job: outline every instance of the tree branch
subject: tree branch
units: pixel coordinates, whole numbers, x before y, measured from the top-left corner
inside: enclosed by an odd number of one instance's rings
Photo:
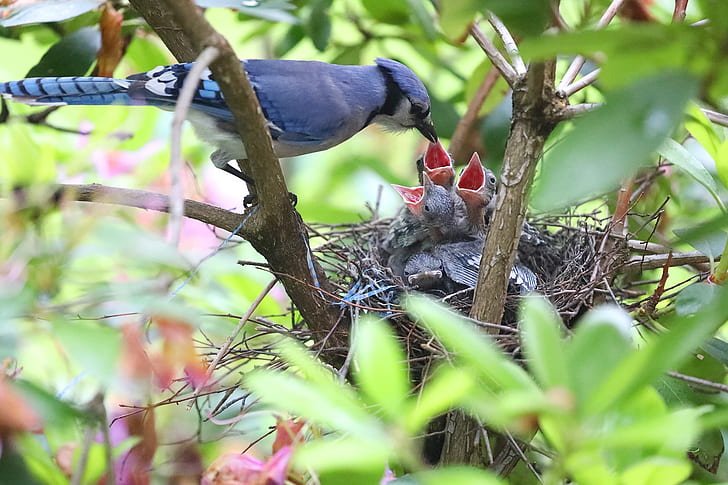
[[[211,65],[211,70],[235,118],[235,126],[245,145],[249,159],[245,165],[246,171],[256,182],[258,205],[252,209],[241,233],[268,262],[274,274],[278,274],[288,294],[314,333],[326,334],[335,326],[340,313],[310,288],[320,286],[325,290],[334,290],[310,253],[306,232],[302,221],[291,205],[280,165],[273,151],[269,133],[256,96],[239,60],[226,40],[211,27],[191,0],[130,0],[133,6],[155,30],[178,59],[190,60],[207,47],[216,47],[221,54]],[[335,347],[348,340],[348,325],[338,325],[335,334],[328,342]]]
[[[521,76],[526,73],[526,67],[522,59],[517,45],[513,37],[510,32],[500,19],[491,12],[488,12],[488,20],[489,22],[503,42],[506,51],[510,58],[516,73]]]
[[[531,187],[537,161],[541,157],[545,140],[554,127],[553,113],[559,110],[557,103],[564,103],[553,94],[553,83],[554,61],[531,64],[525,80],[514,89],[513,102],[514,118],[505,151],[501,181],[496,200],[496,207],[487,234],[480,266],[480,272],[470,316],[481,321],[500,322],[502,318],[509,275],[514,262],[527,206],[528,193]]]
[[[494,66],[499,70],[501,74],[511,87],[513,88],[518,78],[518,75],[513,67],[508,62],[498,50],[492,42],[482,31],[475,22],[470,28],[470,32],[472,36],[485,53]]]
[[[492,91],[500,75],[498,70],[492,66],[469,104],[465,113],[458,123],[451,139],[449,150],[455,160],[467,159],[471,154],[466,151],[468,145],[467,140],[474,129],[479,118],[480,111],[485,101]]]

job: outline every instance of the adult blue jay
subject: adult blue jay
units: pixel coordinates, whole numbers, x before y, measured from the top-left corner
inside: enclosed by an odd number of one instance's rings
[[[268,124],[276,156],[289,157],[325,150],[341,143],[373,122],[396,132],[415,128],[429,140],[435,142],[437,137],[430,115],[430,100],[425,87],[416,75],[406,66],[390,59],[378,58],[373,66],[344,66],[312,61],[272,60],[247,60],[241,61],[253,86]],[[180,90],[192,64],[186,63],[160,67],[122,79],[95,77],[69,77],[33,78],[0,84],[0,94],[29,104],[52,105],[151,105],[173,111]],[[247,159],[246,150],[235,130],[233,116],[226,104],[219,86],[207,70],[199,85],[188,117],[200,138],[218,148],[210,157],[215,165],[250,182],[249,178],[227,164],[232,159]]]

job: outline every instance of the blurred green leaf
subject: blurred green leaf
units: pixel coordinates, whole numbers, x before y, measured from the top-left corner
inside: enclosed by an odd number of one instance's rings
[[[426,485],[439,485],[443,484],[452,485],[504,485],[505,483],[493,474],[487,471],[469,467],[459,466],[451,466],[449,467],[421,472],[408,476],[408,478],[414,479],[414,482],[409,481],[401,483],[412,483]],[[396,480],[391,484],[398,484],[401,480]]]
[[[669,137],[658,149],[658,153],[664,158],[683,170],[699,183],[705,187],[721,209],[726,210],[717,192],[718,188],[713,178],[700,161],[695,158],[687,149]]]
[[[316,0],[313,4],[305,26],[305,30],[307,34],[311,39],[315,47],[320,51],[324,51],[328,45],[330,39],[332,26],[328,10],[331,1],[323,0]]]
[[[426,3],[419,0],[406,0],[407,3],[415,19],[422,29],[427,39],[434,40],[437,36],[437,30],[435,26],[433,17],[425,6]]]
[[[712,301],[718,289],[714,285],[700,282],[688,286],[681,291],[677,296],[675,303],[675,307],[677,315],[690,315],[699,311]]]
[[[24,484],[32,485],[41,484],[66,485],[68,481],[60,470],[52,461],[45,450],[35,437],[28,434],[24,434],[16,439],[13,446],[4,447],[3,452],[0,457],[0,480],[8,484]]]
[[[680,228],[672,231],[684,242],[689,244],[698,251],[713,260],[717,259],[721,254],[728,240],[728,233],[722,228],[697,236],[693,236],[694,232],[696,228]]]
[[[94,27],[85,27],[66,36],[56,43],[46,52],[38,63],[27,73],[26,77],[63,76],[81,76],[87,74],[96,59],[96,56],[101,44],[101,36],[99,30]]]
[[[681,365],[689,355],[715,332],[728,318],[728,305],[721,304],[725,297],[726,288],[721,288],[715,299],[700,312],[687,317],[672,318],[669,331],[648,342],[638,351],[619,362],[588,400],[585,407],[586,412],[590,414],[601,413],[630,396],[635,392],[653,382],[662,374]]]
[[[423,327],[437,338],[449,352],[453,352],[457,358],[478,370],[486,385],[496,391],[504,389],[537,390],[535,384],[524,370],[505,357],[489,338],[484,331],[479,331],[475,325],[427,298],[422,296],[409,296],[404,305]]]
[[[549,3],[541,0],[449,0],[441,3],[440,22],[443,31],[452,38],[459,38],[465,33],[469,25],[478,14],[483,14],[488,10],[493,11],[516,36],[533,35],[542,32],[546,27],[550,12]]]
[[[435,371],[424,387],[420,395],[415,399],[410,401],[410,410],[405,413],[405,426],[409,432],[414,433],[421,431],[431,419],[456,406],[466,396],[470,393],[476,382],[471,373],[464,369],[441,365]]]
[[[372,17],[379,22],[397,25],[405,24],[409,21],[410,13],[408,0],[390,0],[386,1],[376,0],[361,0],[362,5]]]
[[[524,350],[528,360],[528,367],[545,390],[557,387],[570,387],[569,370],[563,350],[564,341],[561,335],[562,324],[559,317],[547,300],[538,296],[533,296],[522,300],[521,313],[519,320],[522,331],[521,337]]]
[[[77,321],[71,322],[65,321],[54,324],[54,333],[58,338],[72,362],[78,364],[80,370],[83,375],[91,375],[103,386],[111,384],[116,373],[121,347],[121,334],[115,329],[104,326],[97,322]],[[103,350],[102,352],[89,350],[94,348]]]
[[[626,484],[657,485],[675,485],[681,483],[690,476],[691,470],[690,463],[684,459],[655,456],[644,460],[626,470],[622,475],[622,483]]]
[[[63,427],[75,425],[78,419],[84,420],[89,417],[84,413],[35,384],[29,381],[21,379],[14,380],[14,386],[27,401],[36,413],[43,418],[45,426]]]
[[[719,133],[714,129],[713,125],[707,117],[695,103],[690,103],[687,111],[688,115],[685,123],[685,127],[693,138],[704,148],[713,159],[718,158],[718,148],[723,140]]]
[[[366,441],[357,440],[350,437],[340,438],[327,438],[307,442],[294,453],[294,463],[299,464],[301,468],[310,468],[324,473],[333,470],[340,470],[349,473],[360,471],[372,471],[379,478],[383,476],[388,462],[397,451],[391,448],[388,442]]]
[[[296,6],[287,0],[194,0],[200,7],[210,8],[217,7],[234,9],[243,14],[273,22],[280,22],[294,24],[300,20],[289,12],[295,10]]]
[[[565,349],[568,366],[572,375],[572,388],[577,398],[577,403],[580,407],[593,392],[610,374],[613,368],[621,362],[632,350],[629,338],[625,331],[625,322],[628,330],[632,320],[621,310],[611,307],[603,307],[589,311],[579,322],[574,333],[573,337]],[[598,359],[592,358],[595,354],[599,355]]]
[[[565,207],[615,188],[624,179],[635,173],[639,168],[648,164],[650,155],[660,146],[682,118],[685,105],[695,93],[696,85],[695,79],[683,73],[672,72],[639,81],[618,92],[607,93],[606,105],[574,121],[574,129],[545,155],[540,178],[534,189],[533,205],[541,210],[550,210]],[[568,180],[578,180],[579,184],[564,184]]]
[[[665,25],[653,23],[591,31],[579,31],[525,40],[520,46],[522,55],[529,60],[544,59],[566,54],[580,54],[589,55],[599,53],[608,60],[600,67],[599,83],[613,89],[649,77],[658,77],[662,73],[677,70],[685,70],[695,75],[703,75],[711,69],[711,64],[718,55],[719,47],[703,28],[697,28],[682,24]]]
[[[103,3],[103,0],[37,0],[29,2],[14,2],[7,6],[0,7],[0,27],[9,27],[27,24],[58,22],[72,18],[97,8]]]
[[[279,58],[284,56],[292,49],[299,44],[305,35],[304,28],[300,25],[292,25],[287,31],[284,37],[274,45],[273,50],[275,57]]]
[[[722,363],[724,366],[728,366],[728,343],[721,339],[716,337],[713,337],[705,342],[701,347],[703,350]]]
[[[697,463],[704,469],[710,473],[715,474],[718,470],[721,458],[725,450],[725,445],[722,433],[718,430],[710,430],[703,434],[688,452],[688,456]]]
[[[393,420],[401,419],[403,406],[408,396],[410,388],[406,358],[393,333],[384,321],[366,318],[360,319],[354,335],[353,345],[356,365],[354,369],[357,382],[364,393],[374,403],[381,407],[387,417]]]

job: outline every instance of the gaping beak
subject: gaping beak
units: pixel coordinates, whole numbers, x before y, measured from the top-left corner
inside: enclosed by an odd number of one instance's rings
[[[422,120],[416,125],[416,129],[428,140],[433,143],[437,143],[438,139],[433,123],[429,115],[426,119]]]

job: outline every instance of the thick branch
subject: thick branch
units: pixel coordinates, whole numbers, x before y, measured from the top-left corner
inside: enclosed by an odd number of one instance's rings
[[[541,156],[545,141],[554,126],[552,115],[556,110],[557,99],[553,92],[553,62],[532,64],[524,82],[520,83],[514,91],[513,100],[514,119],[505,152],[501,182],[496,201],[496,208],[488,230],[471,315],[474,319],[491,322],[500,322],[502,318],[509,275],[514,262],[527,206],[527,200],[537,162]]]
[[[158,33],[178,59],[190,60],[207,47],[216,47],[221,54],[211,66],[212,74],[220,86],[228,105],[234,116],[236,128],[244,142],[249,159],[246,167],[256,184],[258,204],[250,215],[243,230],[246,238],[268,262],[273,272],[278,275],[291,299],[314,332],[328,333],[338,320],[339,312],[310,289],[318,284],[326,289],[330,289],[323,273],[315,263],[309,251],[305,227],[291,204],[279,162],[274,153],[265,121],[256,96],[239,60],[226,40],[211,27],[191,0],[131,0],[132,4]],[[338,337],[346,338],[346,325],[337,325],[340,332],[328,341],[334,345],[341,343]]]
[[[60,200],[71,200],[118,205],[169,213],[170,207],[170,198],[165,195],[147,191],[121,188],[110,187],[99,184],[59,184],[54,187],[54,198]],[[191,200],[184,200],[184,216],[188,217],[232,233],[240,224],[245,215],[225,210],[205,203]],[[245,238],[246,226],[237,232],[241,237]]]

